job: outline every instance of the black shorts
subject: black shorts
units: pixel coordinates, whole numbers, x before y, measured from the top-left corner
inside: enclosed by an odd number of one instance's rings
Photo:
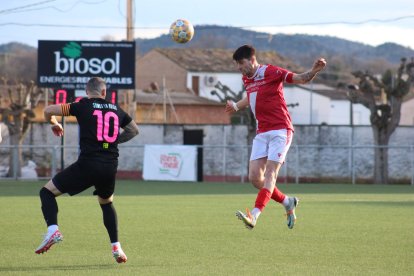
[[[57,174],[55,176],[52,180],[58,190],[63,193],[67,193],[72,196],[77,194],[93,186],[96,188],[93,194],[105,199],[109,198],[114,192],[118,161],[108,162],[101,162],[97,160],[86,160],[82,159],[77,161]]]

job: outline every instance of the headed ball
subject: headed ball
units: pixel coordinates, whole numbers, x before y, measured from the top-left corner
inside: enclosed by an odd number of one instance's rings
[[[172,23],[170,27],[170,31],[169,32],[172,39],[174,41],[178,43],[186,43],[192,39],[194,34],[194,28],[192,24],[187,20],[183,19],[178,19]]]

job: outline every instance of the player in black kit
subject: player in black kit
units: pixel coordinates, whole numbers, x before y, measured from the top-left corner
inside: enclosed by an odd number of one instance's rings
[[[63,237],[58,228],[57,220],[58,208],[55,197],[65,193],[75,195],[93,186],[95,190],[93,194],[97,197],[103,213],[103,221],[110,238],[113,256],[118,263],[126,262],[127,258],[118,240],[117,215],[113,203],[113,196],[118,163],[118,144],[128,141],[138,134],[138,127],[131,117],[118,106],[105,100],[106,92],[106,82],[101,78],[94,77],[89,80],[86,87],[87,98],[83,98],[78,102],[67,104],[50,105],[45,108],[44,113],[46,121],[50,123],[53,133],[57,136],[63,136],[63,127],[58,122],[55,116],[76,116],[79,125],[80,137],[80,154],[77,161],[59,173],[40,190],[41,207],[48,229],[44,239],[40,245],[34,252],[38,254],[46,252],[52,245],[61,241]],[[121,127],[124,132],[119,132]]]

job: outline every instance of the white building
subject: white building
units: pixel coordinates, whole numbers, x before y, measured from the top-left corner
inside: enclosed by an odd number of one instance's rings
[[[405,98],[403,104],[402,102],[401,111],[400,125],[408,125],[413,126],[414,124],[414,94],[411,94]]]
[[[227,87],[235,93],[240,93],[243,89],[241,75],[232,59],[233,51],[221,49],[206,49],[191,48],[187,49],[154,49],[137,60],[136,77],[137,89],[148,90],[155,84],[160,87],[165,85],[168,90],[189,93],[218,102],[224,97],[233,95],[223,95],[216,86],[220,84]],[[344,92],[332,87],[320,84],[312,83],[304,85],[291,85],[285,84],[285,96],[294,124],[315,124],[344,125],[370,125],[370,111],[361,104],[351,104]],[[263,64],[274,64],[295,72],[303,72],[303,70],[294,65],[291,61],[273,52],[259,51],[258,60]],[[414,97],[407,96],[402,104],[400,125],[414,125]]]
[[[200,79],[198,87],[199,96],[202,97],[217,101],[220,100],[214,91],[218,92],[218,89],[214,87],[219,83],[226,85],[232,92],[238,93],[243,90],[240,73],[236,72],[232,73],[233,72],[193,72],[189,71],[187,77],[187,85],[189,88],[196,78]]]
[[[154,49],[149,52],[137,60],[136,77],[137,88],[144,90],[151,90],[151,85],[156,83],[158,86],[165,85],[169,91],[176,91],[192,93],[198,96],[213,100],[220,101],[220,98],[214,94],[214,90],[222,97],[224,96],[216,86],[219,83],[227,87],[233,92],[237,94],[243,91],[242,77],[235,63],[232,59],[233,51],[222,49],[209,49],[189,48],[187,49]],[[294,71],[298,67],[291,64],[292,62],[274,52],[261,51],[258,56],[263,63],[277,64]],[[233,95],[226,95],[231,97]]]
[[[343,125],[370,125],[370,110],[360,104],[352,104],[349,100],[344,92],[329,86],[323,84],[309,83],[310,84],[298,85],[289,85],[285,84],[284,91],[285,99],[294,124],[316,124]]]

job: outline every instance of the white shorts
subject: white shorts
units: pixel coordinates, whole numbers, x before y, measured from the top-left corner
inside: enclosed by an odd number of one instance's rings
[[[253,141],[252,150],[251,154],[250,161],[259,159],[267,156],[267,160],[271,160],[276,162],[283,163],[291,144],[293,134],[292,130],[282,129],[280,130],[274,130],[262,133],[256,135]]]

